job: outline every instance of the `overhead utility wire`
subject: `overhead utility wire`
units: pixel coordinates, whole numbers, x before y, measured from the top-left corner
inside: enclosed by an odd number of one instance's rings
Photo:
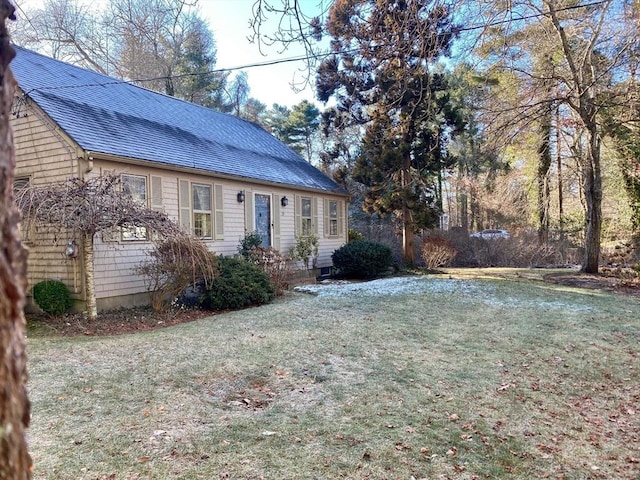
[[[259,67],[268,66],[301,61],[309,59],[309,55],[301,55],[301,56],[282,59],[259,62],[234,67],[215,69],[204,72],[194,72],[182,74],[149,78],[128,80],[116,80],[109,82],[38,87],[31,89],[28,93],[35,90],[52,90],[70,88],[77,88],[93,86],[106,86],[130,83],[140,83],[164,80],[185,78],[196,76],[201,76]],[[531,15],[496,21],[487,24],[464,27],[453,27],[454,33],[484,29],[516,21],[526,20],[548,16],[548,13],[539,13]],[[564,7],[557,10],[559,12],[591,7],[605,4],[609,0],[599,0],[587,4]],[[322,54],[316,54],[315,57],[325,57],[333,55],[337,53],[346,54],[357,52],[357,49],[334,52],[329,52]]]
[[[492,22],[488,24],[465,27],[454,28],[454,32],[460,32],[477,30],[500,25],[502,24],[531,19],[549,16],[551,14],[545,12],[519,17],[496,21]],[[580,5],[576,5],[560,8],[555,11],[559,12],[567,11],[571,10],[591,7],[605,4],[609,0],[599,0],[591,3]]]

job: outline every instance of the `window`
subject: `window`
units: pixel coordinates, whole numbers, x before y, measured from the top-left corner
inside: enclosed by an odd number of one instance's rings
[[[344,201],[338,200],[324,199],[324,237],[344,237],[345,223],[344,218],[345,212]]]
[[[328,213],[329,219],[329,236],[338,236],[338,201],[329,201],[328,203],[329,209]]]
[[[145,176],[133,175],[122,175],[122,182],[123,192],[131,197],[135,202],[146,206],[147,202],[147,179]]]
[[[196,184],[192,184],[193,219],[194,223],[193,228],[195,235],[202,238],[212,238],[212,194],[210,185]]]
[[[298,195],[295,195],[294,209],[295,223],[294,225],[295,237],[301,237],[313,235],[317,235],[318,223],[318,201],[317,197],[310,197]]]
[[[307,236],[312,234],[312,202],[311,198],[301,197],[301,236]]]
[[[121,180],[123,193],[131,198],[132,201],[146,207],[147,205],[147,179],[145,176],[135,175],[122,175]],[[134,241],[147,240],[147,228],[142,226],[134,226],[132,227],[123,227],[121,231],[122,241]]]
[[[180,224],[185,232],[190,232],[201,238],[213,240],[224,240],[224,193],[223,186],[219,184],[193,183],[188,180],[178,179],[179,195],[178,199]]]

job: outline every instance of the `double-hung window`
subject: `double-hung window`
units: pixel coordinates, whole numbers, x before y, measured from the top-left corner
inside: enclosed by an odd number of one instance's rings
[[[343,237],[345,228],[345,219],[344,221],[345,211],[344,203],[342,200],[324,199],[324,237]]]
[[[145,207],[148,205],[147,186],[147,176],[123,174],[121,178],[123,195],[130,197],[131,201],[136,203]],[[121,229],[122,241],[148,240],[148,235],[147,228],[143,226],[128,226]]]
[[[329,223],[328,228],[329,232],[329,236],[338,236],[338,202],[332,200],[328,202],[328,211]]]
[[[192,183],[193,218],[194,224],[193,226],[194,234],[199,237],[204,238],[212,238],[212,190],[211,185],[200,184]]]
[[[313,235],[317,235],[318,221],[318,199],[315,197],[295,195],[294,213],[295,219],[295,236],[298,238]]]
[[[312,222],[313,218],[312,213],[312,198],[302,197],[301,200],[301,236],[308,236],[313,233],[312,228],[313,223]]]

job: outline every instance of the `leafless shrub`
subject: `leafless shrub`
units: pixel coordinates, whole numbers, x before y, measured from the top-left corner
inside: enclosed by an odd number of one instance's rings
[[[148,252],[149,260],[138,268],[138,272],[145,275],[151,298],[151,306],[156,311],[163,311],[167,309],[173,300],[189,288],[201,285],[208,286],[217,274],[217,260],[215,254],[209,251],[206,245],[198,238],[184,235],[179,237],[166,239],[156,244],[154,248]]]
[[[153,232],[150,239],[161,238],[182,238],[184,235],[179,226],[169,218],[165,212],[153,210],[144,205],[133,200],[131,196],[126,194],[121,187],[121,179],[118,174],[112,173],[84,179],[71,178],[61,182],[39,185],[30,185],[20,190],[16,196],[16,203],[19,207],[23,216],[22,227],[24,231],[28,231],[33,227],[38,227],[47,232],[53,234],[70,230],[79,233],[81,238],[81,253],[83,260],[83,270],[86,289],[86,301],[89,317],[93,319],[97,318],[97,307],[94,264],[94,240],[97,233],[117,231],[121,228],[144,228],[146,232]]]
[[[635,263],[637,257],[635,247],[631,241],[617,244],[612,248],[603,248],[601,252],[601,263],[606,266],[612,267],[616,267],[620,266],[627,267]]]
[[[432,235],[424,239],[422,244],[421,257],[425,264],[426,268],[431,269],[436,269],[448,265],[455,256],[456,254],[456,250],[451,241],[441,236]]]
[[[470,239],[473,252],[478,266],[521,267],[546,266],[558,265],[561,261],[561,256],[557,245],[550,242],[539,243],[536,233],[523,232],[514,234],[508,239]]]
[[[29,228],[32,223],[52,231],[70,229],[84,233],[92,238],[97,233],[102,232],[118,227],[134,227],[143,226],[162,236],[173,236],[180,233],[179,227],[169,219],[166,213],[149,209],[132,201],[130,197],[122,192],[120,175],[114,174],[106,174],[86,179],[72,178],[63,182],[40,185],[30,185],[20,190],[16,196],[16,202],[23,214],[23,228]]]
[[[277,250],[271,247],[253,246],[249,253],[249,260],[257,265],[266,273],[269,278],[271,283],[275,289],[277,295],[281,295],[289,286],[288,282],[291,274],[291,270],[290,259],[282,254]]]

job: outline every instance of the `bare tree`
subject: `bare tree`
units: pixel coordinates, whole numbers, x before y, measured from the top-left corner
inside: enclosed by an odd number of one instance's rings
[[[627,82],[637,70],[638,17],[631,3],[617,0],[587,1],[541,0],[476,0],[462,3],[469,9],[467,17],[474,19],[479,28],[471,28],[477,35],[467,35],[479,56],[481,69],[497,82],[490,103],[486,103],[484,123],[493,136],[505,145],[513,140],[531,136],[532,131],[538,131],[539,230],[544,234],[549,190],[545,183],[551,163],[551,148],[552,128],[558,131],[562,124],[570,124],[576,139],[573,150],[583,180],[582,191],[585,209],[585,227],[583,271],[589,273],[598,272],[602,224],[603,185],[602,180],[602,145],[604,133],[602,118],[607,111],[625,101],[625,94],[615,85]],[[557,111],[563,115],[558,122]]]
[[[152,89],[196,103],[216,108],[227,106],[224,91],[227,74],[213,71],[216,60],[216,50],[214,38],[206,23],[196,11],[197,0],[109,0],[102,12],[77,0],[46,0],[40,9],[26,11],[30,21],[21,23],[22,27],[15,30],[15,44],[35,49],[52,56],[103,73],[126,79]]]
[[[120,177],[112,174],[86,179],[73,178],[61,183],[27,187],[20,192],[18,203],[23,213],[26,229],[31,222],[54,231],[59,231],[67,229],[81,233],[81,247],[84,264],[87,309],[89,317],[93,319],[97,317],[94,270],[94,240],[97,233],[123,228],[142,229],[147,236],[172,237],[179,237],[184,234],[180,229],[164,212],[156,211],[136,202],[128,195],[124,195],[120,186]]]
[[[302,45],[305,51],[305,62],[306,66],[300,79],[292,82],[294,88],[302,89],[313,83],[316,67],[327,56],[327,48],[320,43],[326,32],[325,27],[330,8],[334,5],[334,0],[316,0],[312,2],[303,2],[299,0],[254,0],[250,22],[252,33],[248,39],[257,44],[262,54],[267,48],[274,47],[283,53],[293,46]]]
[[[7,19],[14,18],[14,8],[8,0],[0,0],[0,187],[0,281],[0,384],[2,388],[0,395],[0,478],[19,480],[31,478],[32,461],[28,453],[25,433],[30,417],[30,405],[25,386],[27,376],[25,346],[25,331],[26,325],[23,311],[27,286],[26,273],[26,252],[21,244],[18,231],[19,213],[14,203],[13,190],[15,155],[12,132],[9,123],[10,113],[15,87],[15,81],[8,66],[15,55],[15,50],[10,46],[6,23]]]
[[[198,0],[111,0],[108,6],[105,22],[112,35],[121,76],[135,82],[140,79],[152,79],[144,82],[144,86],[175,96],[206,105],[214,101],[206,97],[222,89],[226,80],[226,75],[212,72],[216,59],[215,41],[206,24],[197,14],[193,8]]]
[[[113,55],[110,48],[109,36],[101,17],[90,7],[75,0],[46,0],[41,8],[28,12],[28,21],[21,21],[14,32],[13,38],[14,42],[25,47],[34,48],[44,47],[45,52],[55,58],[72,63],[106,74],[119,74]]]

